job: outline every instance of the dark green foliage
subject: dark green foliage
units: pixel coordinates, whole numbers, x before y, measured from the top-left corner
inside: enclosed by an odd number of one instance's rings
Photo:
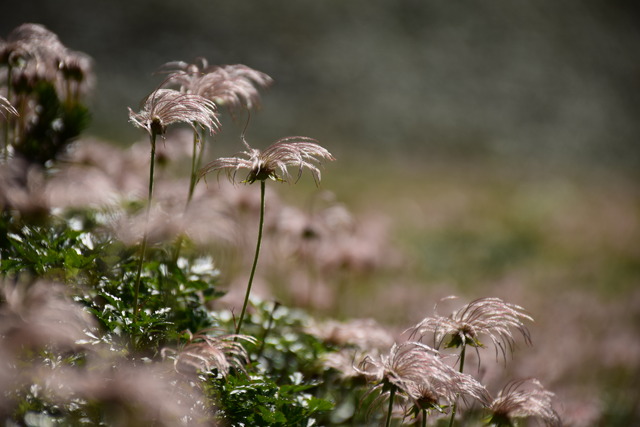
[[[77,302],[81,302],[100,324],[101,336],[93,336],[97,341],[109,343],[115,354],[137,360],[144,356],[158,360],[163,347],[180,347],[186,338],[185,331],[198,331],[213,327],[223,330],[233,331],[233,319],[228,313],[208,311],[207,304],[224,294],[216,289],[217,270],[206,267],[211,260],[195,255],[174,261],[166,259],[170,251],[158,247],[151,251],[144,265],[138,317],[133,321],[134,275],[136,264],[136,251],[121,244],[97,226],[92,213],[88,212],[83,216],[75,215],[69,218],[51,218],[48,223],[39,225],[23,224],[7,233],[8,247],[4,250],[0,266],[3,276],[17,280],[31,280],[43,278],[67,284]],[[219,410],[218,418],[237,424],[254,425],[306,425],[331,410],[333,404],[322,396],[327,391],[321,387],[323,370],[318,363],[318,356],[331,350],[315,337],[304,332],[304,324],[310,319],[302,312],[260,301],[252,309],[246,323],[246,332],[260,340],[257,344],[244,343],[252,362],[248,374],[233,372],[226,377],[203,373],[204,388]],[[63,408],[31,390],[22,389],[14,392],[15,406],[14,419],[26,421],[35,417],[63,423],[92,419],[98,423],[104,413],[97,401]],[[80,352],[64,356],[64,365],[78,367],[85,355]],[[51,353],[44,359],[61,357]]]
[[[251,315],[245,320],[244,333],[258,338],[260,342],[254,346],[247,345],[252,361],[259,363],[266,374],[275,379],[282,379],[287,378],[296,373],[301,373],[310,378],[321,374],[321,368],[318,364],[318,360],[321,355],[331,350],[316,337],[305,332],[304,325],[309,323],[310,317],[304,312],[268,302],[254,302]],[[225,323],[227,328],[232,328],[233,319],[228,319]]]
[[[88,280],[87,274],[90,273],[99,256],[100,252],[86,246],[82,238],[89,235],[81,231],[71,229],[63,222],[54,220],[45,225],[15,224],[8,224],[9,220],[5,221],[7,246],[1,262],[3,274],[20,275],[27,274],[32,277],[41,277],[64,282],[73,281],[78,284]]]
[[[300,382],[302,375],[292,376],[284,385],[279,385],[271,379],[265,376],[253,376],[248,378],[243,376],[229,376],[226,381],[218,380],[212,382],[210,389],[220,406],[221,410],[220,418],[234,425],[243,424],[257,426],[307,426],[317,416],[332,409],[333,405],[329,401],[315,397],[310,393],[316,384],[305,384]]]
[[[53,83],[45,81],[41,81],[36,84],[31,93],[38,108],[38,114],[34,115],[33,121],[27,129],[26,133],[14,142],[14,149],[23,157],[31,162],[43,165],[48,161],[56,159],[69,143],[73,141],[88,126],[90,119],[90,113],[85,106],[77,102],[62,102],[59,98]]]

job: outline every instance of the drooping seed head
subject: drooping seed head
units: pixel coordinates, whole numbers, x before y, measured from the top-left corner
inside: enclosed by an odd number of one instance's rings
[[[463,398],[471,398],[485,403],[488,399],[486,389],[471,376],[459,372],[444,362],[437,351],[421,343],[415,342],[406,342],[399,345],[395,344],[387,356],[381,355],[378,359],[366,357],[357,369],[377,384],[369,391],[382,390],[381,397],[388,393],[392,387],[407,399],[417,402],[429,400],[431,405],[452,404],[459,395]]]
[[[216,107],[214,103],[198,95],[184,93],[171,89],[157,89],[144,100],[142,110],[138,114],[129,108],[129,117],[132,124],[146,130],[149,134],[164,135],[168,126],[175,123],[187,123],[195,129],[198,125],[207,130],[212,134],[216,132],[220,126],[216,112]]]
[[[232,368],[245,373],[244,365],[249,362],[249,357],[247,351],[237,339],[241,339],[248,342],[256,344],[255,338],[246,335],[232,334],[220,335],[216,336],[210,335],[208,329],[197,333],[191,337],[187,345],[182,349],[176,353],[174,360],[174,366],[177,372],[184,373],[191,373],[217,371],[218,374],[225,378]],[[164,354],[173,350],[165,349]]]
[[[474,347],[482,347],[481,336],[488,336],[496,348],[496,357],[499,350],[505,359],[507,350],[513,351],[515,341],[514,330],[520,332],[527,344],[531,343],[530,333],[523,320],[533,321],[532,317],[525,313],[522,307],[507,303],[498,298],[480,298],[464,306],[447,317],[436,314],[423,320],[411,329],[412,334],[420,334],[433,333],[435,346],[438,349],[448,337],[445,347],[457,347],[467,345]]]
[[[170,62],[163,65],[159,71],[169,73],[166,83],[170,85],[177,84],[182,92],[200,95],[212,101],[220,107],[225,106],[232,110],[240,108],[252,109],[260,105],[260,96],[259,89],[269,87],[274,81],[266,74],[241,64],[217,66],[209,66],[205,58],[198,58],[195,63],[190,64],[185,62],[179,61]]]
[[[511,382],[506,386],[490,404],[488,408],[491,413],[489,423],[498,427],[510,427],[516,425],[516,420],[524,418],[533,418],[543,422],[546,426],[553,427],[558,427],[562,425],[560,418],[553,408],[551,399],[554,395],[552,392],[545,390],[541,383],[535,379],[530,379]]]
[[[332,155],[312,138],[302,137],[286,137],[277,141],[262,151],[252,148],[245,142],[247,149],[235,157],[225,158],[220,158],[206,165],[200,172],[200,177],[214,171],[225,171],[233,182],[238,169],[248,169],[249,173],[243,182],[250,184],[256,181],[263,181],[270,179],[277,181],[290,181],[289,166],[298,167],[298,175],[295,181],[299,179],[304,169],[308,169],[312,174],[317,185],[322,177],[317,164],[323,160],[335,160]]]

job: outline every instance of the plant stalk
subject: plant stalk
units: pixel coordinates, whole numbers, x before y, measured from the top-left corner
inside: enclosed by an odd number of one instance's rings
[[[244,300],[242,309],[236,329],[235,333],[239,335],[243,320],[247,306],[252,285],[259,256],[263,230],[265,203],[265,189],[266,185],[265,180],[261,180],[261,191],[260,214],[258,235],[255,253],[246,293]]]
[[[148,235],[148,225],[153,191],[155,160],[156,136],[156,132],[152,130],[150,137],[151,148],[150,159],[150,163],[149,182],[147,203],[145,217],[145,225],[142,243],[141,244],[140,255],[137,268],[136,276],[134,300],[134,309],[133,322],[136,322],[139,310],[139,306],[138,302],[139,298],[139,293],[141,278],[142,267],[145,257],[147,247]]]
[[[459,372],[463,374],[465,360],[466,350],[466,344],[463,344],[462,347],[460,355],[460,367]],[[449,427],[453,426],[457,408],[457,395],[456,397],[456,401],[453,403],[451,411],[451,415],[449,423]]]
[[[387,414],[385,427],[390,427],[393,407],[396,390],[394,385],[391,389],[389,399],[389,404]]]
[[[187,206],[192,199],[197,179],[197,171],[199,167],[198,143],[200,142],[200,138],[197,129],[194,129],[193,142],[193,147],[191,163],[191,172],[189,189],[187,201]]]

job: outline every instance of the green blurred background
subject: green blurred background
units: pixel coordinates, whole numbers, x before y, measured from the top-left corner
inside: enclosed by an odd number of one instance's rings
[[[611,168],[635,169],[639,166],[640,104],[640,6],[632,1],[593,0],[577,2],[540,1],[528,2],[505,0],[448,2],[416,0],[305,0],[287,1],[139,0],[134,1],[28,0],[8,3],[0,16],[0,36],[4,38],[13,27],[25,22],[40,22],[57,34],[65,45],[93,56],[98,79],[92,102],[94,114],[92,132],[126,144],[139,137],[137,130],[127,124],[127,106],[133,107],[161,81],[150,75],[159,65],[172,60],[190,61],[202,55],[215,64],[243,63],[271,75],[276,83],[264,99],[264,110],[253,118],[250,133],[254,140],[301,133],[317,138],[339,155],[381,154],[401,159],[419,156],[486,157],[546,164],[585,162]]]

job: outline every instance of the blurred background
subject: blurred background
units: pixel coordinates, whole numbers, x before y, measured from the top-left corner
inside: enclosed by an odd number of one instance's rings
[[[456,293],[465,299],[494,296],[525,306],[537,322],[532,327],[534,347],[515,357],[517,374],[540,377],[560,397],[560,411],[570,425],[591,425],[599,419],[609,419],[608,425],[630,426],[640,418],[640,393],[633,379],[640,374],[640,175],[640,5],[634,2],[597,0],[516,2],[511,0],[444,2],[417,0],[176,1],[154,0],[88,2],[77,0],[25,0],[4,8],[0,18],[0,38],[25,21],[44,24],[68,47],[93,57],[97,80],[90,106],[94,117],[88,133],[124,147],[146,138],[128,122],[127,106],[137,111],[140,101],[163,80],[153,72],[165,62],[206,57],[210,64],[244,64],[273,76],[275,83],[263,96],[262,110],[252,115],[246,138],[258,149],[285,135],[314,136],[339,159],[325,168],[321,186],[360,217],[366,244],[357,250],[373,273],[349,278],[327,314],[344,318],[371,316],[400,330],[428,315],[439,298]],[[218,142],[221,156],[236,153],[244,122],[227,122]],[[282,190],[282,197],[307,203],[314,184],[307,176],[299,184]]]
[[[640,90],[640,8],[635,2],[594,0],[569,4],[549,0],[514,3],[508,0],[463,2],[352,0],[243,2],[186,0],[179,2],[159,0],[88,2],[77,0],[30,0],[12,3],[0,16],[1,37],[5,37],[11,29],[24,22],[40,22],[57,34],[65,45],[93,56],[98,79],[93,101],[93,132],[125,144],[140,135],[127,123],[127,106],[134,108],[162,79],[151,74],[164,62],[176,60],[190,61],[202,55],[213,64],[242,63],[273,76],[276,84],[264,98],[264,111],[252,119],[251,135],[271,139],[296,133],[315,136],[336,151],[373,152],[395,157],[449,155],[454,157],[495,156],[535,162],[589,162],[615,168],[623,166],[637,168],[640,163],[639,133]]]

